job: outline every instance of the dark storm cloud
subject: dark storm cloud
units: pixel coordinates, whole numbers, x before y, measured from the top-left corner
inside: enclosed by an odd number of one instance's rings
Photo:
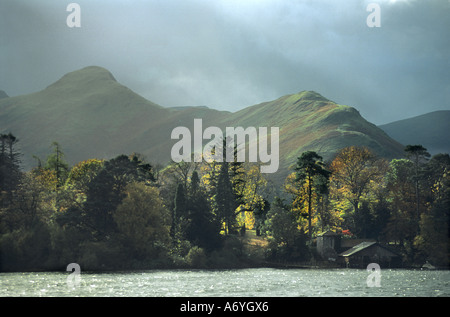
[[[331,100],[357,108],[365,118],[375,123],[383,123],[440,109],[450,109],[450,80],[448,75],[450,50],[450,5],[448,0],[412,1],[358,1],[231,0],[99,1],[7,0],[0,3],[0,42],[0,87],[10,95],[23,94],[43,89],[66,73],[90,65],[98,65],[109,69],[119,81],[145,97],[164,106],[205,105],[223,110],[235,111],[247,106],[303,90],[315,90]],[[81,28],[67,28],[66,23],[66,5],[75,1],[81,5]],[[379,3],[381,8],[381,28],[370,28],[366,26],[367,6],[369,2]]]

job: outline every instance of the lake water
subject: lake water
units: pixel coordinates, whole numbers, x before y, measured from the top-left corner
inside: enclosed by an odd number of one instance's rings
[[[71,279],[76,274],[68,272],[10,273],[0,273],[0,296],[49,297],[53,296],[122,297],[193,297],[197,296],[206,297],[286,297],[309,296],[317,297],[324,296],[387,296],[391,297],[450,296],[450,271],[392,270],[380,270],[379,287],[369,287],[367,280],[371,273],[365,270],[349,269],[281,269],[259,268],[257,269],[225,270],[185,270],[97,273],[89,273],[81,272],[79,281]]]

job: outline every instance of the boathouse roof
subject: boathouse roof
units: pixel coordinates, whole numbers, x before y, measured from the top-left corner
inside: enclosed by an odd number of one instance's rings
[[[373,247],[384,249],[385,253],[385,255],[390,256],[396,256],[398,255],[394,252],[376,242],[362,242],[345,251],[338,255],[345,257],[349,257],[358,253],[362,251],[367,250]]]

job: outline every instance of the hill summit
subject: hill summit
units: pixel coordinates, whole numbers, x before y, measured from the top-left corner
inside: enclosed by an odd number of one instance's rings
[[[280,126],[280,177],[287,175],[295,163],[297,158],[305,151],[311,150],[315,151],[327,161],[331,161],[339,150],[345,147],[354,145],[367,147],[380,156],[390,159],[403,156],[403,146],[391,138],[383,131],[373,124],[364,119],[355,108],[333,102],[314,91],[302,91],[298,93],[284,96],[274,100],[255,105],[225,116],[220,123],[221,126],[241,126],[245,127],[252,126],[258,127],[263,126]]]
[[[149,122],[165,117],[168,111],[164,108],[147,100],[116,81],[111,73],[104,68],[92,66],[66,74],[60,79],[43,90],[32,94],[0,99],[0,126],[3,131],[11,132],[19,138],[22,151],[25,155],[23,159],[24,168],[28,168],[35,164],[32,155],[45,158],[53,141],[58,141],[65,150],[67,158],[73,163],[92,157],[110,157],[132,150],[126,145],[135,146],[130,139],[148,129]],[[138,149],[143,150],[141,145]]]
[[[0,91],[0,99],[4,98],[8,98],[9,97],[5,91],[1,90]]]
[[[24,167],[28,168],[33,165],[32,155],[45,157],[49,151],[49,145],[54,141],[58,141],[62,146],[67,158],[72,164],[88,158],[109,158],[119,154],[137,152],[145,155],[150,162],[165,164],[169,162],[171,157],[170,152],[175,141],[171,139],[171,132],[177,125],[192,128],[194,117],[203,119],[204,126],[233,127],[280,127],[280,178],[284,177],[301,153],[307,150],[314,150],[329,161],[343,147],[354,145],[367,146],[376,153],[387,158],[400,157],[403,153],[403,146],[391,138],[383,131],[363,118],[356,109],[333,102],[314,91],[303,91],[249,107],[233,113],[211,109],[207,107],[189,107],[165,108],[146,99],[119,83],[108,70],[94,65],[67,74],[42,91],[26,95],[0,99],[0,125],[2,132],[11,132],[21,140]]]
[[[90,66],[65,74],[62,78],[48,87],[56,86],[62,82],[67,82],[71,81],[74,84],[88,83],[89,82],[103,80],[108,80],[117,81],[114,77],[111,72],[104,68],[99,66]]]

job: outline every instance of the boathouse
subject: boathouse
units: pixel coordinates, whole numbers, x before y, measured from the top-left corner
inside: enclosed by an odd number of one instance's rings
[[[316,241],[317,251],[324,260],[335,261],[337,260],[339,250],[340,250],[341,235],[337,233],[331,231],[327,231],[319,235],[318,234]]]
[[[398,254],[377,242],[361,242],[353,247],[339,254],[339,257],[345,265],[347,267],[366,267],[370,263],[376,263],[383,267],[395,267],[399,266],[401,262],[401,258]]]

